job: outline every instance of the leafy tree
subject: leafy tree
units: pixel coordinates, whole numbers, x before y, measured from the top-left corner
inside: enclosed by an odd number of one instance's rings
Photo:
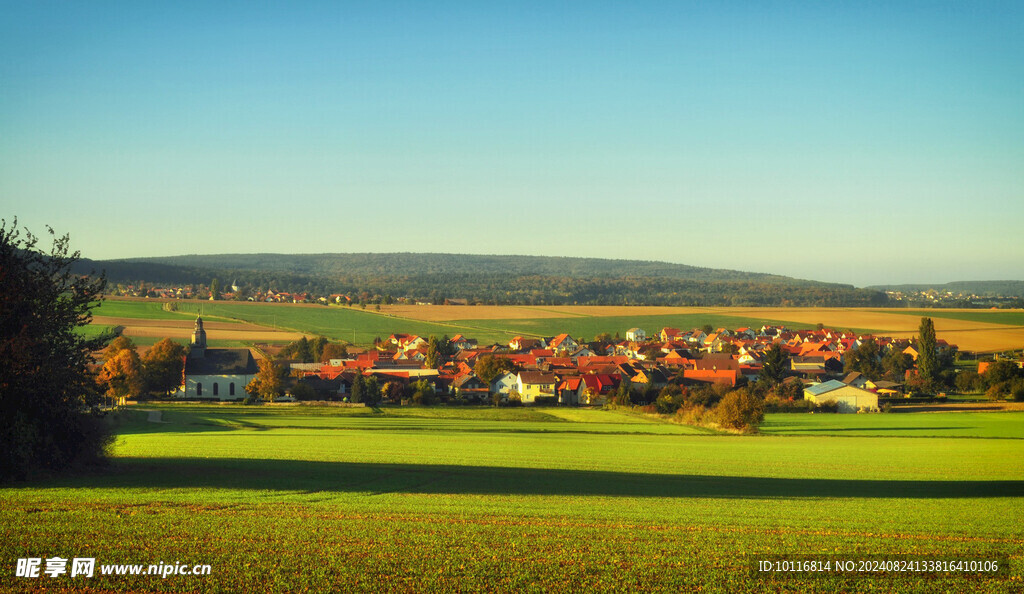
[[[323,356],[323,351],[328,343],[328,339],[323,336],[317,336],[311,342],[309,340],[313,358],[310,362],[317,361],[324,361]]]
[[[290,393],[296,400],[303,401],[318,400],[318,395],[315,389],[307,383],[300,381],[291,388]]]
[[[426,354],[425,363],[427,367],[436,369],[443,365],[444,362],[443,355],[439,346],[439,342],[435,336],[430,336]]]
[[[795,379],[777,384],[772,391],[773,394],[780,399],[785,400],[799,400],[803,398],[803,383]]]
[[[789,357],[787,353],[778,343],[773,343],[764,353],[762,360],[762,370],[761,375],[769,381],[773,383],[779,383],[785,378],[789,371]]]
[[[104,362],[108,361],[116,356],[123,350],[129,350],[136,351],[136,347],[132,340],[125,336],[121,335],[112,340],[103,351],[102,355],[102,359]]]
[[[386,382],[382,388],[382,397],[387,399],[392,402],[398,402],[402,400],[405,395],[405,386],[399,382]]]
[[[433,383],[425,379],[421,379],[413,384],[413,388],[412,401],[416,404],[427,405],[434,404],[436,397],[436,393]]]
[[[884,376],[891,381],[898,382],[903,382],[907,370],[913,368],[914,364],[912,357],[896,347],[891,347],[885,354],[882,359],[882,367],[884,371]]]
[[[344,359],[348,358],[348,353],[345,346],[337,343],[328,343],[324,345],[319,358],[320,362],[326,362],[332,359]]]
[[[167,395],[178,388],[181,384],[183,379],[183,370],[186,351],[185,347],[168,338],[164,338],[152,346],[145,354],[142,359],[144,377],[147,390]]]
[[[34,470],[63,468],[79,462],[93,462],[101,460],[111,437],[98,412],[99,394],[90,368],[92,351],[102,348],[104,339],[87,339],[75,329],[86,325],[105,285],[105,280],[70,274],[71,268],[79,258],[79,252],[70,253],[68,236],[58,237],[49,229],[53,242],[48,254],[37,252],[38,239],[27,231],[23,239],[15,221],[9,228],[6,221],[0,221],[0,420],[0,481],[11,478],[24,479]]]
[[[220,300],[220,281],[216,278],[212,278],[210,285],[210,300]]]
[[[848,373],[856,371],[859,372],[871,380],[876,380],[880,378],[883,372],[880,354],[880,348],[872,338],[863,342],[857,347],[846,352],[844,359],[844,370]]]
[[[976,372],[972,370],[964,370],[955,377],[955,386],[960,393],[970,393],[975,392],[981,389],[983,384],[983,378]]]
[[[288,368],[283,362],[269,359],[259,359],[258,364],[259,370],[256,376],[246,387],[246,392],[252,396],[261,398],[266,401],[271,402],[284,393],[284,383]]]
[[[701,328],[701,329],[704,333],[709,335],[713,333],[715,329],[711,324],[704,324]]]
[[[917,366],[918,372],[922,379],[931,384],[936,382],[939,378],[939,364],[937,354],[937,344],[933,322],[930,317],[922,317],[919,329]]]
[[[722,399],[715,408],[715,412],[718,422],[724,427],[737,430],[750,431],[756,430],[764,418],[764,402],[752,395],[745,387],[740,389],[728,392]]]
[[[105,362],[99,374],[98,381],[106,387],[106,393],[114,402],[127,398],[137,398],[142,395],[145,387],[142,364],[138,354],[134,349],[123,349]]]
[[[1024,375],[1016,362],[1005,359],[1001,359],[993,362],[987,367],[982,375],[986,387],[998,385]]]
[[[514,370],[514,365],[512,361],[505,357],[496,357],[492,355],[482,355],[478,357],[474,367],[474,373],[485,383],[489,385],[493,380],[504,373],[509,372]]]
[[[612,395],[611,399],[614,404],[622,406],[627,406],[632,404],[632,398],[631,394],[632,390],[632,383],[627,377],[623,376],[618,386]]]
[[[655,402],[656,411],[661,414],[673,414],[678,410],[685,400],[685,395],[681,387],[675,384],[670,384],[661,390]]]

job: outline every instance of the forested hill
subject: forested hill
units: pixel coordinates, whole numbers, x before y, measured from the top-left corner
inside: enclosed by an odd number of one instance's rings
[[[494,274],[567,276],[579,278],[636,276],[673,278],[700,281],[742,281],[799,283],[803,281],[775,275],[696,267],[665,262],[587,258],[426,253],[363,253],[359,254],[257,254],[193,255],[129,260],[135,262],[145,262],[210,269],[223,269],[294,272],[316,276],[354,275],[359,276],[402,276],[424,274]]]
[[[235,282],[253,292],[270,289],[289,292],[304,291],[320,296],[340,293],[363,299],[386,296],[438,302],[448,298],[467,299],[471,302],[507,304],[560,304],[873,306],[884,305],[888,302],[883,292],[767,274],[695,267],[662,262],[553,257],[398,253],[394,254],[270,254],[202,255],[81,262],[79,271],[104,270],[111,283],[131,283],[142,281],[164,285],[205,285],[217,277],[225,286]]]

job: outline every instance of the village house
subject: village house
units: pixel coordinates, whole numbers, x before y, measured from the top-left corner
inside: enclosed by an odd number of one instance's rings
[[[502,395],[507,398],[511,391],[518,389],[518,378],[517,374],[510,372],[506,372],[494,378],[490,384],[490,393]]]
[[[555,397],[555,388],[558,381],[554,374],[537,371],[523,371],[518,374],[517,389],[523,403],[535,402],[538,398]]]
[[[645,331],[639,328],[630,328],[626,333],[625,337],[626,341],[639,343],[640,342],[646,342],[646,335]]]

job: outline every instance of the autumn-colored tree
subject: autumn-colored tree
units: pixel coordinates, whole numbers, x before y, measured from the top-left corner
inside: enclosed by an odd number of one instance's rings
[[[183,383],[183,372],[186,348],[168,338],[164,338],[149,349],[142,358],[143,367],[146,389],[152,392],[167,394],[177,389]]]
[[[715,407],[715,413],[718,423],[725,428],[746,431],[754,431],[764,419],[764,403],[745,388],[728,392]]]
[[[118,401],[129,398],[137,398],[143,394],[145,383],[141,361],[136,351],[132,349],[123,349],[110,359],[105,362],[97,379],[106,389],[106,395],[113,400]]]
[[[259,371],[252,381],[246,387],[246,392],[252,396],[271,402],[284,393],[284,382],[288,369],[284,363],[268,359],[260,359],[258,363]]]
[[[102,360],[106,362],[115,357],[120,352],[123,350],[129,350],[136,351],[136,347],[130,338],[122,335],[117,337],[109,343],[102,353]]]

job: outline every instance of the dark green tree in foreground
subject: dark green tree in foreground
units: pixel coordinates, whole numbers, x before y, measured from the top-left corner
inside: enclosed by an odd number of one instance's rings
[[[61,469],[77,463],[100,462],[111,436],[97,409],[100,397],[90,368],[91,352],[103,348],[103,338],[88,339],[75,329],[90,323],[92,309],[98,302],[105,280],[72,275],[69,268],[79,259],[79,252],[69,253],[69,236],[58,237],[49,229],[54,242],[48,254],[37,252],[38,238],[26,231],[23,238],[15,221],[9,228],[6,221],[0,221],[0,479],[25,479],[32,471]]]

